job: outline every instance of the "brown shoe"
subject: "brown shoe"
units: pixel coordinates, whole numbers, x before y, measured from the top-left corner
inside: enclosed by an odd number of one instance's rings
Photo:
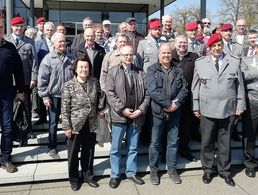
[[[5,162],[7,163],[2,163],[1,166],[1,168],[6,169],[7,172],[9,173],[13,173],[18,171],[17,167],[10,162]]]

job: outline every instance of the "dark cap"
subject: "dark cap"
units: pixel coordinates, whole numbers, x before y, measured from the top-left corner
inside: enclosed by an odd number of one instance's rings
[[[136,19],[133,17],[129,17],[126,19],[126,23],[128,23],[132,21],[135,21],[136,23]]]

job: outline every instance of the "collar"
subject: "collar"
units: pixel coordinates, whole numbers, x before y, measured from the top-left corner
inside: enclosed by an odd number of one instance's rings
[[[121,62],[122,67],[125,73],[126,71],[130,72],[131,70],[131,64],[128,66],[126,66],[122,63]]]
[[[85,48],[88,49],[95,49],[95,43],[94,41],[91,47],[90,46],[89,48],[87,42],[85,42]]]
[[[22,36],[23,35],[17,36],[13,33],[12,34],[12,35],[15,41],[17,38],[20,40]]]
[[[223,53],[218,57],[219,61],[222,61],[224,58],[224,54]],[[213,61],[216,62],[214,61],[218,58],[215,58],[215,57],[211,55]]]

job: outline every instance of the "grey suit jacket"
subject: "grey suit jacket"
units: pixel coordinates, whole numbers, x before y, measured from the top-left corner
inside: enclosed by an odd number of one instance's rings
[[[138,47],[136,56],[138,63],[138,67],[144,70],[145,74],[147,71],[148,67],[150,67],[152,65],[157,63],[158,61],[158,52],[159,48],[158,48],[154,39],[149,35],[150,36],[145,37],[145,39],[140,41]],[[166,42],[166,40],[161,40],[161,42]]]
[[[245,96],[244,85],[242,75],[240,68],[240,60],[232,56],[225,54],[225,55],[222,61],[222,65],[219,74],[215,67],[215,63],[212,58],[211,55],[204,57],[199,58],[196,62],[195,65],[194,75],[192,83],[193,107],[193,111],[200,111],[201,115],[212,118],[223,119],[236,114],[236,109],[245,109]]]
[[[23,66],[24,80],[25,85],[29,85],[31,80],[33,80],[37,81],[38,69],[38,61],[35,46],[33,40],[23,35],[20,38],[19,43],[16,47],[17,50],[21,58]],[[13,35],[11,34],[5,38],[7,40],[15,45],[15,41]]]
[[[239,44],[239,43],[232,41],[230,44],[231,48],[231,52],[229,49],[227,45],[224,45],[223,53],[224,52],[226,54],[234,56],[238,58],[241,58],[243,55],[243,49],[242,45]]]
[[[199,40],[195,40],[194,49],[192,47],[189,41],[188,42],[188,51],[194,53],[198,54],[200,56],[198,57],[205,56],[206,54],[206,46],[204,42]]]

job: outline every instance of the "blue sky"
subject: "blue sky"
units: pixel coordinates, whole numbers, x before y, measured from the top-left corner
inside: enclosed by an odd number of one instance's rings
[[[209,18],[211,18],[211,20],[214,25],[219,22],[219,9],[221,6],[221,1],[219,0],[206,0],[206,16]],[[196,6],[200,6],[200,1],[202,0],[175,0],[177,1],[169,5],[165,8],[165,14],[169,14],[173,15],[173,11],[177,8],[191,7],[192,5]],[[159,17],[159,13],[157,13],[153,15],[150,17]]]

